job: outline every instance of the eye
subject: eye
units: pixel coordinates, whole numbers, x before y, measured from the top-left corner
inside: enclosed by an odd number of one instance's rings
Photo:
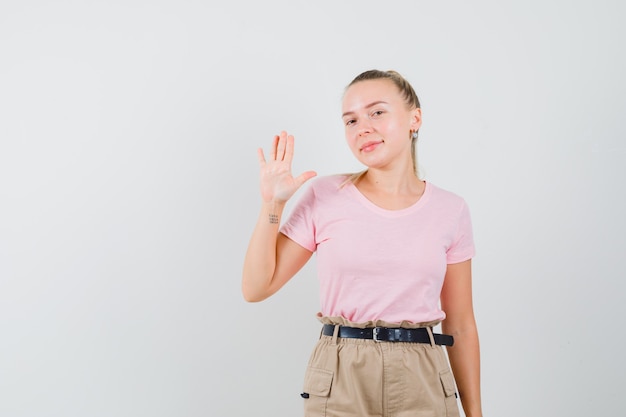
[[[383,110],[377,110],[371,113],[371,117],[377,117],[381,116],[384,112]]]
[[[355,119],[349,119],[345,121],[345,125],[348,126],[352,125],[357,122],[356,121]]]

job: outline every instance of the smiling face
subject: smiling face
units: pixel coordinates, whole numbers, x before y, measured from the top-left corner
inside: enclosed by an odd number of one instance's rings
[[[345,92],[342,105],[342,119],[344,124],[346,140],[351,150],[358,160],[369,168],[389,169],[399,165],[405,165],[412,166],[411,132],[418,130],[421,125],[421,110],[415,107],[411,108],[406,101],[393,81],[386,79],[363,80],[351,85]]]

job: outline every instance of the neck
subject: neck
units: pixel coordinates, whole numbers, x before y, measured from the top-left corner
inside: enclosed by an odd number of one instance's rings
[[[385,194],[396,195],[420,193],[423,189],[423,183],[414,172],[411,166],[411,170],[402,170],[402,172],[397,172],[374,169],[368,169],[367,171],[359,181],[361,185]]]

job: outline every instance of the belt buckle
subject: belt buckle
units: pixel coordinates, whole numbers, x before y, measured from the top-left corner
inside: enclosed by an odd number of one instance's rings
[[[378,333],[380,329],[380,327],[374,327],[372,333],[372,338],[374,341],[379,343],[383,341],[379,339],[378,338]]]

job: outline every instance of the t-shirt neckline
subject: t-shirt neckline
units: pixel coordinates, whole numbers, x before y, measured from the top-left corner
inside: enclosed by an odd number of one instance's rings
[[[364,206],[372,211],[387,217],[399,217],[410,214],[418,210],[425,205],[431,194],[432,190],[432,186],[429,181],[424,181],[425,187],[423,194],[415,203],[405,208],[395,210],[382,208],[371,201],[358,189],[354,183],[350,182],[349,184],[349,188],[359,201]]]

